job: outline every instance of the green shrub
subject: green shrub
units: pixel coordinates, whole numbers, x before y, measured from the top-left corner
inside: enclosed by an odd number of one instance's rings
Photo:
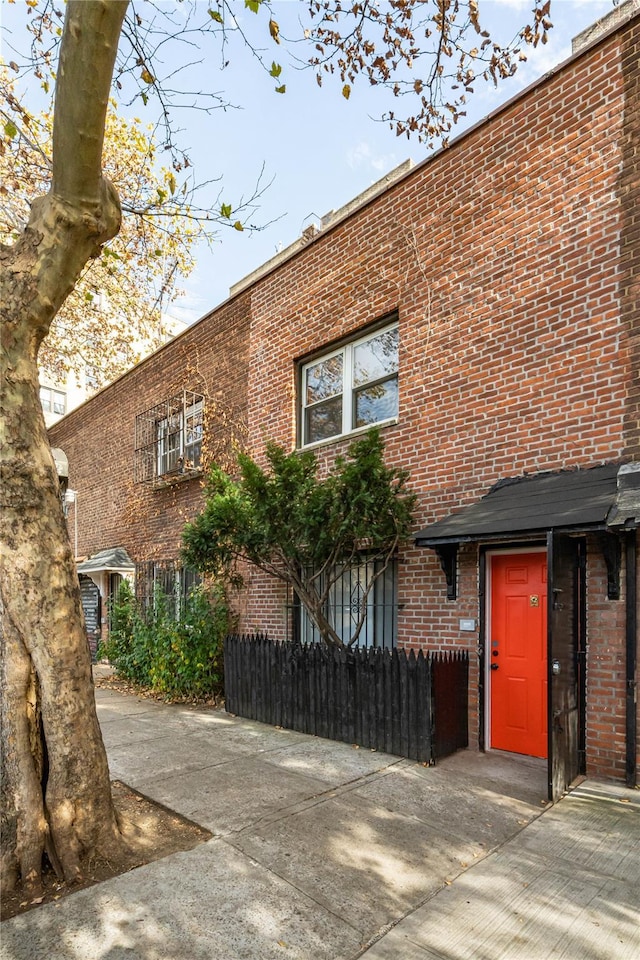
[[[108,659],[122,677],[170,697],[204,698],[223,693],[223,641],[230,627],[230,612],[223,588],[206,589],[198,586],[192,590],[180,614],[176,617],[165,596],[157,591],[152,605],[143,615],[129,586],[126,582],[121,585],[112,613],[112,626],[108,639],[100,648],[99,655]]]

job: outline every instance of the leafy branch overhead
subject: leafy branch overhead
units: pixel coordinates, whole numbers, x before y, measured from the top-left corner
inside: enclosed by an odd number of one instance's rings
[[[387,90],[396,98],[407,98],[408,108],[401,116],[396,108],[383,110],[381,117],[399,135],[413,136],[432,147],[437,140],[445,142],[453,126],[465,113],[465,105],[478,81],[497,82],[515,74],[519,63],[527,59],[526,49],[547,42],[552,23],[550,19],[551,0],[532,0],[529,21],[506,43],[499,43],[483,26],[480,12],[481,0],[400,0],[349,2],[338,0],[310,0],[301,10],[297,22],[302,31],[285,37],[268,0],[245,0],[245,6],[256,14],[266,10],[270,37],[278,44],[282,43],[294,50],[298,65],[314,68],[319,86],[327,76],[335,75],[340,80],[342,96],[348,100],[358,77]],[[224,7],[227,17],[229,4],[218,3],[219,10]],[[220,12],[220,23],[226,22]]]
[[[526,60],[526,48],[547,42],[551,0],[532,0],[531,22],[523,25],[515,37],[506,44],[497,43],[482,25],[480,17],[480,0],[397,0],[345,3],[340,0],[311,0],[309,10],[315,24],[304,33],[316,48],[308,61],[316,70],[317,83],[321,85],[324,77],[336,74],[342,84],[342,94],[347,100],[358,77],[363,77],[372,85],[386,88],[397,98],[407,98],[409,109],[400,116],[395,108],[385,111],[382,116],[399,135],[414,136],[431,147],[439,138],[445,142],[452,127],[465,113],[464,106],[477,81],[498,81],[515,74],[519,62]]]
[[[123,26],[114,77],[115,95],[127,107],[137,101],[145,107],[154,102],[159,109],[158,136],[177,173],[189,166],[188,153],[176,138],[178,113],[188,108],[208,114],[233,107],[222,92],[203,86],[198,72],[199,89],[193,89],[193,72],[204,60],[222,70],[247,55],[274,84],[275,93],[284,94],[293,72],[306,68],[314,71],[319,85],[335,76],[342,96],[349,100],[359,80],[380,88],[380,120],[387,121],[396,134],[411,136],[428,145],[446,141],[455,123],[465,115],[465,104],[479,82],[497,82],[515,74],[519,63],[527,59],[527,49],[547,42],[550,22],[551,0],[531,0],[527,20],[511,39],[500,40],[484,27],[482,0],[400,0],[348,2],[341,0],[309,0],[284,8],[267,0],[245,0],[244,6],[229,0],[209,0],[206,5],[194,0],[154,5],[152,12],[139,0],[130,0]],[[53,85],[52,67],[61,31],[62,11],[43,0],[31,0],[32,66],[45,89]],[[181,52],[178,68],[171,51]],[[277,47],[278,61],[272,58]]]
[[[376,429],[350,445],[347,455],[337,457],[332,472],[320,477],[317,456],[310,451],[288,453],[272,442],[266,447],[266,471],[247,455],[238,456],[240,475],[237,481],[216,466],[211,472],[206,490],[206,506],[200,515],[185,528],[182,539],[185,563],[226,581],[237,577],[237,562],[247,562],[291,586],[318,627],[325,642],[338,644],[342,642],[327,617],[326,605],[329,594],[345,568],[366,554],[372,572],[365,589],[367,595],[392,559],[399,544],[408,537],[415,498],[407,489],[407,473],[385,466],[383,443]],[[349,643],[355,643],[364,621],[366,604]]]
[[[199,242],[212,240],[221,224],[243,231],[245,218],[253,211],[263,188],[259,180],[253,195],[235,205],[222,203],[219,212],[198,203],[199,190],[187,168],[181,174],[161,163],[162,154],[153,129],[139,119],[126,119],[117,113],[115,101],[110,100],[106,118],[104,172],[118,192],[124,215],[120,232],[86,264],[81,277],[58,313],[38,356],[42,373],[63,383],[70,371],[78,375],[89,367],[94,387],[102,386],[132,366],[145,353],[162,345],[166,338],[162,315],[180,292],[180,284],[192,271]],[[28,219],[32,200],[46,193],[51,179],[53,114],[47,111],[32,115],[17,97],[15,70],[0,66],[0,243],[11,245],[17,241]]]

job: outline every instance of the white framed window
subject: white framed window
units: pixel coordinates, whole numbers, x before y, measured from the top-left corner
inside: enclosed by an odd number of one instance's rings
[[[186,403],[179,409],[171,411],[167,417],[157,423],[157,475],[160,476],[177,471],[182,472],[195,469],[200,466],[203,426],[203,400],[196,400],[190,403]]]
[[[358,429],[392,420],[398,415],[398,324],[394,323],[303,364],[301,370],[301,446],[307,445],[348,434]]]
[[[201,459],[203,431],[203,403],[201,399],[185,405],[184,416],[183,453],[185,465],[190,469],[199,467]]]
[[[177,412],[158,422],[157,427],[157,475],[161,476],[174,471],[178,468],[178,463],[182,449],[182,412]]]
[[[47,387],[40,387],[40,400],[44,412],[51,413],[61,416],[66,413],[66,393],[62,391]]]

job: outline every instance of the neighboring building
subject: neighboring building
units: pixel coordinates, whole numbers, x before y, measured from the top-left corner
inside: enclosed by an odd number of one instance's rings
[[[47,429],[86,399],[87,395],[83,390],[79,396],[71,399],[69,391],[74,389],[74,384],[69,377],[70,382],[63,384],[41,374],[40,381],[40,399]]]
[[[365,630],[366,642],[426,649],[466,649],[471,653],[470,743],[549,759],[558,791],[580,772],[635,781],[637,764],[638,526],[640,515],[640,243],[637,226],[640,192],[637,143],[640,137],[640,16],[630,16],[433,157],[380,183],[234,288],[230,300],[51,429],[52,443],[69,457],[69,485],[78,492],[80,553],[85,557],[115,546],[125,548],[141,575],[141,592],[170,568],[178,584],[180,527],[202,504],[200,473],[209,456],[227,456],[237,440],[260,458],[266,439],[315,450],[328,467],[354,436],[375,422],[381,426],[389,462],[408,469],[418,500],[414,542],[401,550]],[[252,572],[240,614],[243,630],[261,629],[276,637],[312,634],[279,584]],[[359,594],[364,555],[343,583],[334,615],[347,617]]]
[[[93,362],[87,362],[80,370],[69,373],[63,381],[56,380],[41,371],[40,378],[40,399],[44,414],[46,427],[50,427],[68,413],[74,410],[97,392],[99,385],[105,379],[99,368],[100,357],[96,356]],[[134,356],[145,357],[164,343],[168,342],[186,329],[183,320],[163,314],[161,328],[154,339],[138,337],[131,346]]]

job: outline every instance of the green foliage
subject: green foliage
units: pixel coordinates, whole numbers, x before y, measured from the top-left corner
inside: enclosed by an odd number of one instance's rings
[[[406,490],[407,473],[384,465],[384,446],[378,430],[372,430],[351,445],[346,456],[337,457],[333,471],[320,479],[316,455],[310,451],[288,453],[272,442],[266,447],[267,471],[245,454],[239,456],[240,479],[236,481],[215,465],[209,474],[204,511],[183,530],[183,559],[190,566],[212,574],[222,581],[233,580],[238,559],[254,565],[290,584],[319,627],[326,642],[341,642],[322,618],[322,608],[342,566],[356,561],[365,552],[368,558],[388,562],[398,546],[409,534],[415,496]],[[316,575],[321,569],[326,574],[322,579]]]
[[[223,590],[208,591],[201,587],[192,590],[179,616],[175,616],[165,595],[160,590],[155,594],[153,604],[145,614],[140,610],[128,582],[121,585],[112,613],[112,626],[107,641],[101,645],[99,656],[107,658],[124,678],[170,697],[202,698],[223,693],[223,641],[230,627],[230,613]]]

